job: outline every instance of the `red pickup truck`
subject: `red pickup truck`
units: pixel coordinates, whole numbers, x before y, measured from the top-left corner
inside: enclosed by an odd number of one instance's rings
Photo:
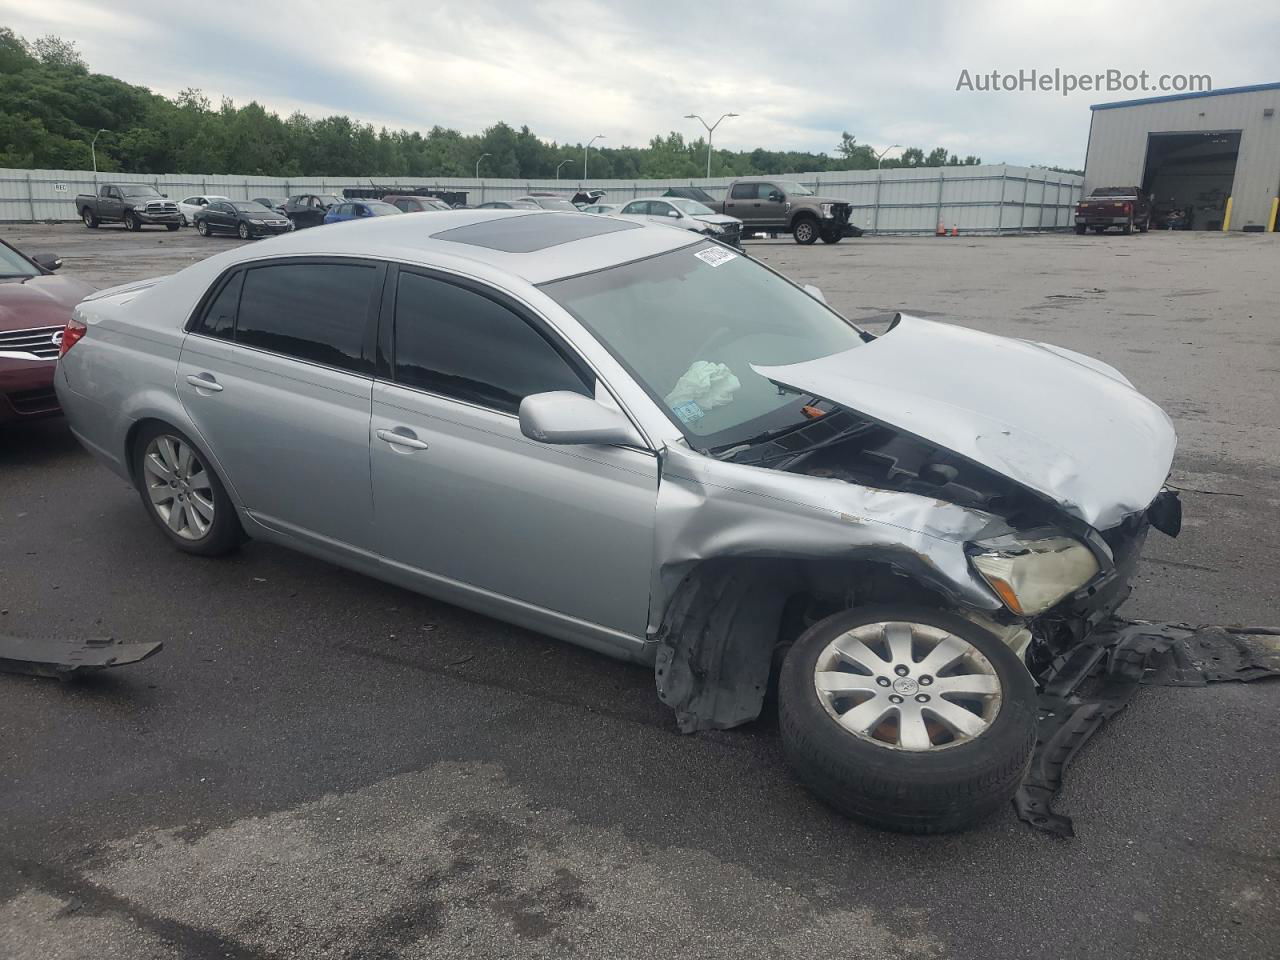
[[[1090,228],[1100,234],[1110,227],[1119,227],[1124,234],[1130,234],[1134,228],[1143,233],[1149,229],[1151,216],[1150,200],[1137,186],[1131,187],[1104,187],[1093,190],[1090,196],[1077,203],[1075,211],[1075,232],[1081,236]]]

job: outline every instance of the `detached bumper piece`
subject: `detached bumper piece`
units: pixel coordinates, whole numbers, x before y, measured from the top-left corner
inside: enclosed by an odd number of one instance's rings
[[[1199,686],[1222,681],[1247,681],[1280,676],[1280,630],[1256,627],[1193,626],[1117,620],[1106,623],[1087,640],[1056,660],[1045,677],[1040,697],[1037,741],[1027,775],[1014,800],[1018,815],[1034,829],[1065,837],[1075,836],[1071,818],[1054,812],[1051,805],[1061,788],[1066,767],[1103,722],[1123,710],[1140,685]]]
[[[139,662],[162,650],[162,642],[136,643],[122,643],[108,637],[73,640],[42,638],[26,638],[0,635],[0,671],[69,680],[72,676]]]

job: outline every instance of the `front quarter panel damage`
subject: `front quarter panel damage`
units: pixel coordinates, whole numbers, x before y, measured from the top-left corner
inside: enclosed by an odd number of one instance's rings
[[[955,607],[976,612],[995,612],[1001,605],[972,570],[964,551],[965,542],[1008,531],[1005,522],[986,513],[916,494],[872,489],[834,479],[806,476],[718,461],[674,445],[664,450],[657,508],[655,579],[652,588],[650,635],[657,639],[656,669],[659,697],[675,710],[682,731],[729,727],[754,719],[761,710],[784,603],[816,576],[827,581],[858,570],[861,562],[887,567]],[[837,583],[846,594],[856,594],[860,583]]]

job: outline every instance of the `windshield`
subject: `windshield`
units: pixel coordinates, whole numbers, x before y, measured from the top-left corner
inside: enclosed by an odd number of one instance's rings
[[[343,198],[333,195],[317,195],[317,198],[320,203],[325,206],[331,206],[335,204],[343,202]]]
[[[699,450],[740,443],[760,433],[804,422],[804,398],[783,390],[753,371],[751,365],[783,365],[816,359],[863,345],[858,329],[795,286],[749,258],[704,241],[645,260],[547,284],[541,288],[579,320],[621,362]]]
[[[789,181],[776,181],[776,185],[783,190],[786,194],[793,195],[810,196],[814,195],[812,191],[797,182]]]
[[[371,201],[364,204],[371,212],[373,215],[378,216],[403,213],[400,209],[390,204],[378,201]]]
[[[232,205],[239,211],[248,214],[272,214],[274,211],[257,202],[237,202]]]
[[[162,194],[158,191],[151,187],[145,186],[130,186],[121,188],[124,196],[129,197],[162,198]]]
[[[30,277],[39,275],[40,271],[32,264],[14,250],[0,242],[0,277]]]
[[[714,215],[714,211],[702,203],[689,199],[668,197],[663,199],[686,214],[692,216]]]

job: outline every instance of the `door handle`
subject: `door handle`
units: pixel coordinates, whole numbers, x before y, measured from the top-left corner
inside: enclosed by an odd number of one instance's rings
[[[212,392],[222,392],[223,386],[216,381],[211,374],[201,374],[199,375],[190,375],[186,377],[188,383],[199,390],[204,390]]]
[[[376,430],[377,437],[391,445],[403,447],[413,450],[428,450],[428,444],[420,440],[404,427],[397,430],[381,429]],[[399,432],[401,430],[406,432]]]

